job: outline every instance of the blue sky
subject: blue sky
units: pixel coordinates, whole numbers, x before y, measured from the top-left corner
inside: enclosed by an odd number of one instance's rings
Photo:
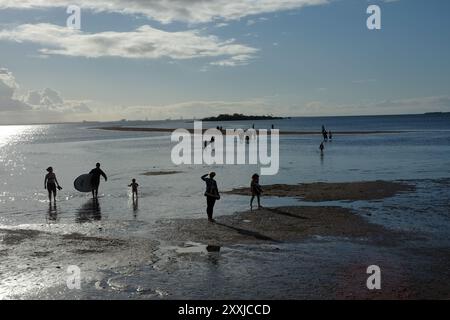
[[[297,116],[367,114],[393,114],[450,111],[450,21],[447,17],[450,11],[450,3],[445,0],[399,0],[395,1],[337,0],[175,0],[171,1],[151,0],[111,1],[109,7],[106,0],[78,1],[81,8],[81,31],[66,28],[67,6],[73,2],[64,0],[46,1],[31,0],[17,1],[0,0],[0,123],[93,120],[189,118],[236,112]],[[382,30],[367,30],[367,7],[372,4],[380,5],[382,14]]]

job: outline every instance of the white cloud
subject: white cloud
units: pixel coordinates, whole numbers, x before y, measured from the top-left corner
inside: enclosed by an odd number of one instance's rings
[[[90,113],[91,111],[87,104],[88,103],[84,101],[72,100],[64,100],[60,93],[50,88],[46,88],[40,91],[29,91],[27,95],[23,98],[26,103],[30,105],[37,110],[41,110],[54,111],[64,113]]]
[[[249,55],[237,55],[230,58],[217,61],[210,63],[211,65],[222,66],[235,66],[244,65],[248,63],[248,61],[253,57]]]
[[[224,58],[235,62],[227,65],[244,65],[258,50],[254,48],[236,43],[234,39],[223,41],[212,35],[205,36],[196,30],[173,32],[168,32],[156,29],[146,25],[140,27],[134,31],[126,32],[103,32],[90,34],[60,26],[44,23],[39,24],[29,24],[21,25],[13,29],[0,31],[0,39],[12,41],[37,43],[41,46],[40,53],[47,55],[60,55],[84,57],[90,58],[107,57],[139,58],[146,59],[168,58],[175,59],[210,58]]]
[[[78,4],[83,10],[85,9],[97,12],[112,12],[124,14],[143,15],[149,18],[165,23],[179,21],[193,23],[201,23],[210,22],[216,20],[236,20],[247,16],[296,9],[308,6],[327,4],[331,0],[80,0],[76,1],[70,0],[0,0],[0,9],[8,8],[31,9],[43,8],[68,7],[69,5]]]
[[[214,26],[217,28],[221,28],[226,27],[230,24],[226,23],[222,22],[223,23],[218,23]]]
[[[25,103],[24,103],[15,97],[15,93],[18,86],[12,73],[8,69],[4,68],[0,68],[0,112],[5,111],[14,111],[30,109],[30,107]]]
[[[30,91],[24,96],[18,96],[17,91],[18,85],[13,74],[7,68],[0,68],[0,105],[1,123],[8,123],[8,121],[14,122],[32,119],[43,122],[47,119],[51,119],[51,121],[62,121],[68,116],[75,114],[87,114],[91,112],[86,101],[68,100],[63,99],[59,92],[49,88],[44,89],[41,91]]]

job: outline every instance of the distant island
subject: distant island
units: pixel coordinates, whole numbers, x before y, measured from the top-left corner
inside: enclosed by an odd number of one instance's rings
[[[268,115],[256,116],[250,115],[246,115],[235,113],[231,115],[229,114],[221,114],[217,117],[213,117],[203,118],[202,121],[230,121],[249,120],[268,120],[281,119],[285,119],[282,117],[276,117]]]
[[[450,112],[427,112],[425,113],[423,114],[425,115],[450,115]]]

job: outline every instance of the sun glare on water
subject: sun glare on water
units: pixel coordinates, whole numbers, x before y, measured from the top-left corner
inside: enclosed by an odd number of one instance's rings
[[[23,140],[24,135],[28,135],[32,136],[33,133],[42,129],[42,126],[19,125],[12,126],[0,126],[0,147],[2,147],[9,144],[19,140]]]

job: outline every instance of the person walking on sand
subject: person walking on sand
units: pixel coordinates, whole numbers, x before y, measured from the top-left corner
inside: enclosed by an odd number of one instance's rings
[[[104,180],[105,178],[105,182],[107,181],[107,177],[106,175],[100,167],[100,163],[96,163],[96,168],[93,169],[88,173],[92,175],[91,181],[92,187],[92,192],[93,198],[94,200],[98,199],[98,190],[100,182],[100,176],[103,176]]]
[[[216,200],[220,200],[220,195],[218,189],[217,184],[214,178],[216,175],[215,171],[204,175],[200,178],[206,183],[206,190],[204,194],[206,196],[207,202],[207,211],[208,221],[211,222],[216,222],[213,218],[213,211]]]
[[[260,204],[260,198],[262,191],[262,189],[259,183],[259,175],[255,173],[252,177],[251,184],[250,189],[251,187],[252,198],[251,196],[250,205],[252,211],[253,209],[253,201],[256,195],[258,204],[258,209],[260,209],[262,208]]]
[[[132,188],[132,195],[133,199],[138,197],[138,188],[139,184],[136,181],[136,179],[132,179],[132,183],[129,185],[128,186]]]
[[[62,189],[58,182],[55,174],[52,167],[49,167],[45,170],[48,172],[45,177],[44,182],[44,187],[46,190],[47,188],[49,201],[51,204],[52,200],[52,193],[55,204],[56,202],[57,189],[60,190]]]

